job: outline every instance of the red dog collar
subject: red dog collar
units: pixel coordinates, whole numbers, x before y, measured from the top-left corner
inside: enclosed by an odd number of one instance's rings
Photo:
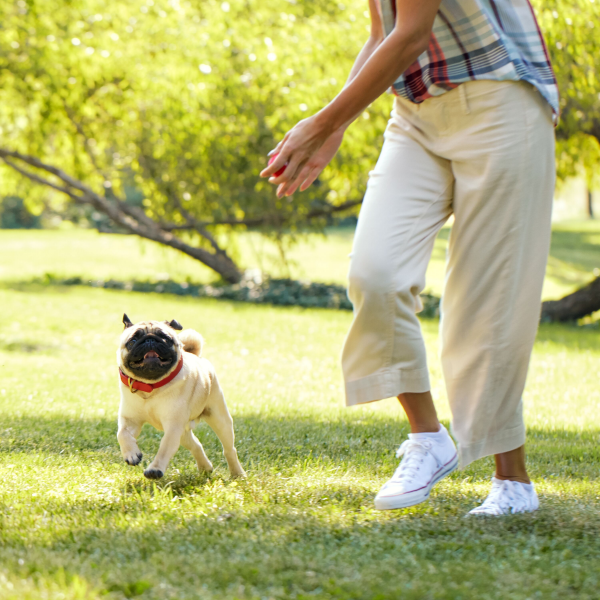
[[[121,382],[128,387],[132,393],[136,393],[139,390],[150,393],[155,389],[162,387],[173,380],[180,372],[183,366],[183,356],[182,356],[173,372],[165,378],[152,384],[145,383],[131,378],[127,376],[119,369]]]

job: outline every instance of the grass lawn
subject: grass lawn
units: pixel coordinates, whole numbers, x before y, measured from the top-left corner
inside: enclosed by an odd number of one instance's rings
[[[338,354],[352,315],[345,312],[280,308],[94,289],[5,285],[0,288],[0,539],[0,599],[5,600],[228,599],[459,600],[598,599],[600,580],[600,430],[598,370],[600,355],[599,329],[549,325],[540,328],[525,398],[531,472],[542,501],[538,513],[495,519],[465,519],[463,515],[486,495],[493,462],[486,458],[438,484],[429,502],[407,510],[374,512],[372,497],[397,466],[394,451],[408,430],[394,399],[354,409],[343,409]],[[115,433],[118,399],[115,351],[124,310],[133,318],[175,318],[205,334],[207,357],[215,364],[234,418],[239,455],[250,476],[246,481],[230,481],[217,439],[204,425],[195,430],[217,468],[211,477],[198,475],[191,454],[180,448],[163,480],[155,484],[144,479],[141,466],[129,467],[121,459]],[[437,356],[437,321],[422,321],[430,358],[434,392],[444,420],[449,416]],[[161,435],[146,425],[139,440],[146,465],[156,451]],[[119,255],[108,247],[99,270],[114,268],[105,259]],[[81,242],[82,262],[95,254]],[[69,255],[63,263],[71,269],[75,260]]]
[[[196,261],[174,250],[131,236],[100,234],[94,231],[73,229],[60,231],[2,231],[0,235],[0,256],[9,257],[0,264],[0,280],[25,281],[51,273],[60,277],[89,276],[95,279],[132,279],[145,280],[158,278],[207,283],[215,280],[215,274]],[[287,252],[287,265],[282,264],[279,253],[274,244],[255,233],[240,234],[231,241],[234,254],[244,257],[239,263],[245,267],[257,267],[273,275],[333,283],[345,284],[353,236],[353,229],[336,229],[328,231],[328,236],[311,235],[304,238]],[[554,225],[551,254],[543,293],[544,299],[559,298],[590,281],[594,276],[594,269],[600,269],[600,220],[558,223]],[[440,296],[443,288],[445,253],[450,228],[443,228],[438,236],[427,275],[427,291]]]

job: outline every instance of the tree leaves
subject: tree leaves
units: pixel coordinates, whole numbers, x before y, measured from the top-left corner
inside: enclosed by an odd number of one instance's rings
[[[97,193],[124,198],[134,187],[141,193],[143,210],[156,221],[183,226],[192,219],[201,222],[264,222],[270,231],[285,226],[289,232],[305,226],[307,216],[321,206],[361,199],[368,172],[376,159],[390,108],[390,100],[383,96],[350,130],[335,163],[322,174],[319,185],[291,199],[277,199],[272,186],[257,176],[266,163],[266,154],[293,124],[318,110],[340,90],[356,54],[367,37],[368,21],[363,0],[352,0],[344,5],[318,0],[308,3],[274,0],[205,0],[196,3],[171,0],[134,0],[106,3],[98,0],[21,0],[0,6],[0,131],[2,146],[34,156],[78,178]],[[597,61],[600,54],[600,1],[554,0],[549,4],[536,0],[535,7],[552,56],[562,97],[558,153],[559,178],[586,170],[591,185],[600,151],[600,108]],[[1,169],[4,192],[25,195],[29,205],[64,202],[58,193],[28,184],[6,168]],[[198,245],[209,243],[196,232],[187,233]]]
[[[228,3],[206,1],[195,6],[173,2],[117,2],[108,7],[98,0],[65,3],[49,0],[41,11],[35,2],[2,7],[0,16],[6,27],[0,34],[4,69],[0,73],[0,100],[6,108],[0,116],[6,146],[49,160],[98,190],[107,189],[118,195],[132,182],[143,191],[145,208],[151,217],[181,223],[180,204],[196,219],[220,221],[270,213],[281,214],[287,222],[299,220],[310,211],[314,200],[324,201],[328,191],[325,185],[290,201],[276,199],[272,186],[257,177],[266,162],[266,155],[284,131],[333,96],[341,86],[365,34],[354,29],[324,2],[305,8],[272,1]],[[339,189],[355,190],[355,169],[350,167],[345,181],[336,182]]]

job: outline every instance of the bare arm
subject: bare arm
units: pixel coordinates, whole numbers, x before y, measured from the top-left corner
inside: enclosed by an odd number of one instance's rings
[[[371,22],[370,34],[368,39],[358,55],[349,74],[348,79],[344,87],[348,86],[359,72],[367,61],[385,38],[382,20],[378,7],[377,0],[369,0],[369,10]]]
[[[374,0],[370,0],[372,27],[370,38],[358,57],[345,87],[331,102],[315,115],[300,122],[288,132],[278,147],[278,158],[260,175],[267,178],[287,164],[285,171],[277,178],[272,177],[269,181],[279,186],[278,193],[280,197],[297,187],[296,182],[304,172],[307,165],[332,134],[342,131],[354,120],[378,97],[387,90],[427,47],[434,20],[441,0],[396,0],[397,16],[395,29],[383,40],[383,27]]]
[[[366,63],[385,39],[383,25],[377,4],[378,0],[369,0],[369,8],[371,23],[371,27],[370,36],[356,58],[343,89],[345,89],[350,85]],[[354,119],[350,119],[339,128],[338,132],[341,128],[343,134]]]
[[[305,163],[296,178],[288,184],[284,183],[279,185],[278,193],[280,197],[284,194],[289,197],[300,187],[300,192],[306,190],[316,179],[337,153],[342,142],[347,127],[351,124],[352,120],[349,120],[330,134],[323,144]],[[384,40],[384,32],[382,20],[378,8],[378,0],[369,0],[369,9],[371,21],[370,33],[369,37],[355,60],[344,87],[345,88],[350,84],[376,49]],[[278,154],[287,140],[287,135],[270,154]]]
[[[352,121],[372,102],[388,89],[428,46],[431,30],[441,0],[397,0],[397,17],[394,30],[376,48],[356,75],[334,100],[315,115],[323,130],[334,130],[346,120]]]

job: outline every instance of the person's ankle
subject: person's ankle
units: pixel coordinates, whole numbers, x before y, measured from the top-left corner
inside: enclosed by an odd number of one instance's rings
[[[504,475],[495,473],[495,478],[501,480],[515,481],[521,483],[528,485],[531,484],[531,480],[527,474],[509,475]]]
[[[410,424],[411,434],[425,433],[437,433],[441,431],[441,425],[439,421],[435,423],[426,423]]]

